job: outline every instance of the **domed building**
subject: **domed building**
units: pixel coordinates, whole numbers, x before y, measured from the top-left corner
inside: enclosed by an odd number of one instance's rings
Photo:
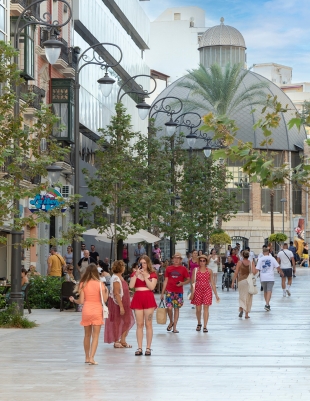
[[[261,188],[258,183],[250,184],[247,176],[243,173],[241,163],[228,161],[228,167],[233,176],[233,180],[228,187],[229,191],[240,189],[236,196],[242,201],[237,217],[222,225],[233,240],[232,245],[239,241],[242,247],[249,246],[257,253],[270,233],[270,190],[266,188]],[[275,84],[259,74],[249,71],[242,82],[243,87],[239,91],[256,83],[263,82],[267,84],[263,90],[267,95],[276,96],[279,102],[284,106],[288,105],[289,111],[281,114],[281,120],[278,128],[273,130],[273,143],[269,148],[276,152],[275,163],[279,165],[287,163],[292,167],[299,165],[303,154],[306,135],[303,126],[300,131],[295,127],[289,130],[287,125],[290,119],[295,116],[296,108],[286,94]],[[223,67],[229,64],[241,63],[246,66],[246,45],[242,34],[235,28],[224,24],[224,20],[222,17],[220,25],[207,29],[199,40],[200,63],[207,68],[216,63]],[[305,212],[301,188],[288,183],[284,188],[275,188],[274,206],[275,218],[275,232],[282,232],[282,213],[284,207],[284,215],[285,231],[289,238],[294,238],[294,219],[299,219]],[[264,138],[260,129],[253,129],[254,124],[262,117],[261,112],[262,106],[254,106],[245,104],[242,108],[228,116],[234,120],[239,129],[236,135],[237,139],[247,142],[252,142],[256,149],[264,148],[260,145]],[[196,94],[192,95],[191,90],[179,85],[188,80],[188,76],[184,76],[171,84],[156,98],[153,104],[160,99],[171,96],[184,100],[194,99],[203,103],[204,107],[193,110],[202,116],[213,110],[212,106]],[[155,126],[164,127],[168,119],[164,113],[158,113],[155,117]],[[205,144],[202,139],[196,141],[195,148],[202,149]],[[177,132],[183,131],[187,135],[185,128],[178,128]],[[167,135],[163,131],[157,135]],[[184,253],[184,243],[181,248]]]

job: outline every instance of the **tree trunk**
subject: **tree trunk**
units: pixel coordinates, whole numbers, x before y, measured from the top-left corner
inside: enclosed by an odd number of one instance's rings
[[[270,193],[270,216],[271,230],[271,234],[275,233],[274,232],[274,194],[275,196],[274,190],[271,190]]]

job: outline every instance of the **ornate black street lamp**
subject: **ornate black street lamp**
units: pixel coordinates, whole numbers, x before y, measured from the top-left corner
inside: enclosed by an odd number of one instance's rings
[[[32,10],[38,5],[48,0],[38,0],[26,6],[23,12],[21,13],[16,22],[14,34],[14,46],[16,50],[19,50],[20,35],[27,26],[39,26],[44,27],[50,34],[50,39],[44,42],[43,45],[47,59],[50,64],[54,64],[59,57],[63,43],[56,39],[59,34],[59,29],[69,23],[72,17],[72,11],[68,2],[64,0],[55,0],[66,5],[68,9],[68,17],[66,21],[60,24],[58,20],[53,20],[52,16],[49,12],[44,13],[43,18],[38,15],[34,16]],[[21,314],[23,314],[23,301],[21,289],[21,264],[22,260],[21,255],[21,245],[23,232],[17,231],[15,222],[19,219],[19,214],[20,204],[18,199],[14,199],[14,208],[15,212],[14,217],[14,228],[11,233],[12,237],[11,283],[11,292],[10,299],[12,303],[16,303]],[[20,96],[20,86],[16,84],[15,91],[16,99],[14,109],[14,117],[17,121],[19,117],[20,111],[20,106],[19,102]],[[14,61],[18,68],[20,68],[19,57],[19,53],[14,57]],[[15,141],[14,146],[16,147],[20,145]],[[18,187],[20,182],[15,182]]]
[[[74,160],[74,194],[79,194],[80,186],[79,180],[80,176],[80,164],[79,145],[80,141],[79,128],[79,117],[80,119],[79,107],[80,73],[83,68],[89,65],[96,65],[105,71],[105,75],[96,82],[102,85],[102,92],[105,97],[109,96],[112,90],[115,80],[108,75],[108,69],[115,67],[120,64],[123,54],[120,47],[111,43],[102,42],[89,47],[78,57],[75,75],[74,91],[75,99],[74,124],[74,141],[75,145]],[[120,54],[119,58],[115,63],[111,64],[107,63],[98,53],[96,50],[99,46],[111,46],[117,48]],[[76,237],[73,243],[73,265],[76,273],[77,264],[80,258],[80,252],[79,245],[80,243]],[[79,200],[77,200],[74,209],[74,224],[79,224]]]

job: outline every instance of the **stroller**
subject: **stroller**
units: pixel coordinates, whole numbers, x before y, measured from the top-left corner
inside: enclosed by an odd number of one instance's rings
[[[232,278],[231,280],[231,275],[233,272],[233,271],[230,267],[226,267],[225,266],[224,271],[222,278],[222,290],[227,289],[228,292],[229,290],[230,288],[231,290]],[[237,280],[235,280],[234,287],[235,290],[237,290]]]

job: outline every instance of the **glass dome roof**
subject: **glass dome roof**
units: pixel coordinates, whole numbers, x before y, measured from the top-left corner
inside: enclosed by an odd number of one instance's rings
[[[304,148],[304,141],[306,138],[306,133],[304,127],[299,130],[295,127],[289,130],[287,124],[291,118],[295,116],[296,109],[293,103],[283,91],[277,86],[266,78],[254,72],[248,72],[243,81],[244,87],[260,82],[265,81],[269,84],[268,88],[263,89],[267,95],[277,96],[279,102],[284,106],[288,105],[291,110],[285,113],[281,113],[281,119],[279,127],[273,130],[272,137],[274,141],[270,148],[274,150],[284,150],[297,151]],[[262,117],[261,112],[262,106],[257,106],[253,107],[246,104],[242,109],[229,117],[234,119],[239,129],[235,137],[245,142],[252,142],[255,148],[261,148],[260,143],[265,139],[260,129],[253,130],[253,125]],[[160,99],[169,96],[173,96],[181,99],[188,99],[192,96],[190,89],[178,86],[180,82],[186,80],[186,75],[173,83],[169,86],[154,100],[153,104]],[[155,126],[163,129],[156,134],[159,136],[167,135],[165,129],[165,124],[169,119],[167,115],[163,113],[159,113],[154,116],[155,122]],[[213,110],[209,103],[205,101],[205,108],[192,110],[202,116]],[[195,148],[202,149],[205,143],[202,139],[196,141]],[[186,135],[190,133],[188,129],[180,127],[177,131],[182,131]],[[173,117],[174,121],[178,114]],[[199,95],[195,95],[199,100]],[[183,147],[188,147],[185,143]],[[176,107],[175,102],[172,106]],[[256,111],[252,112],[253,108]]]

